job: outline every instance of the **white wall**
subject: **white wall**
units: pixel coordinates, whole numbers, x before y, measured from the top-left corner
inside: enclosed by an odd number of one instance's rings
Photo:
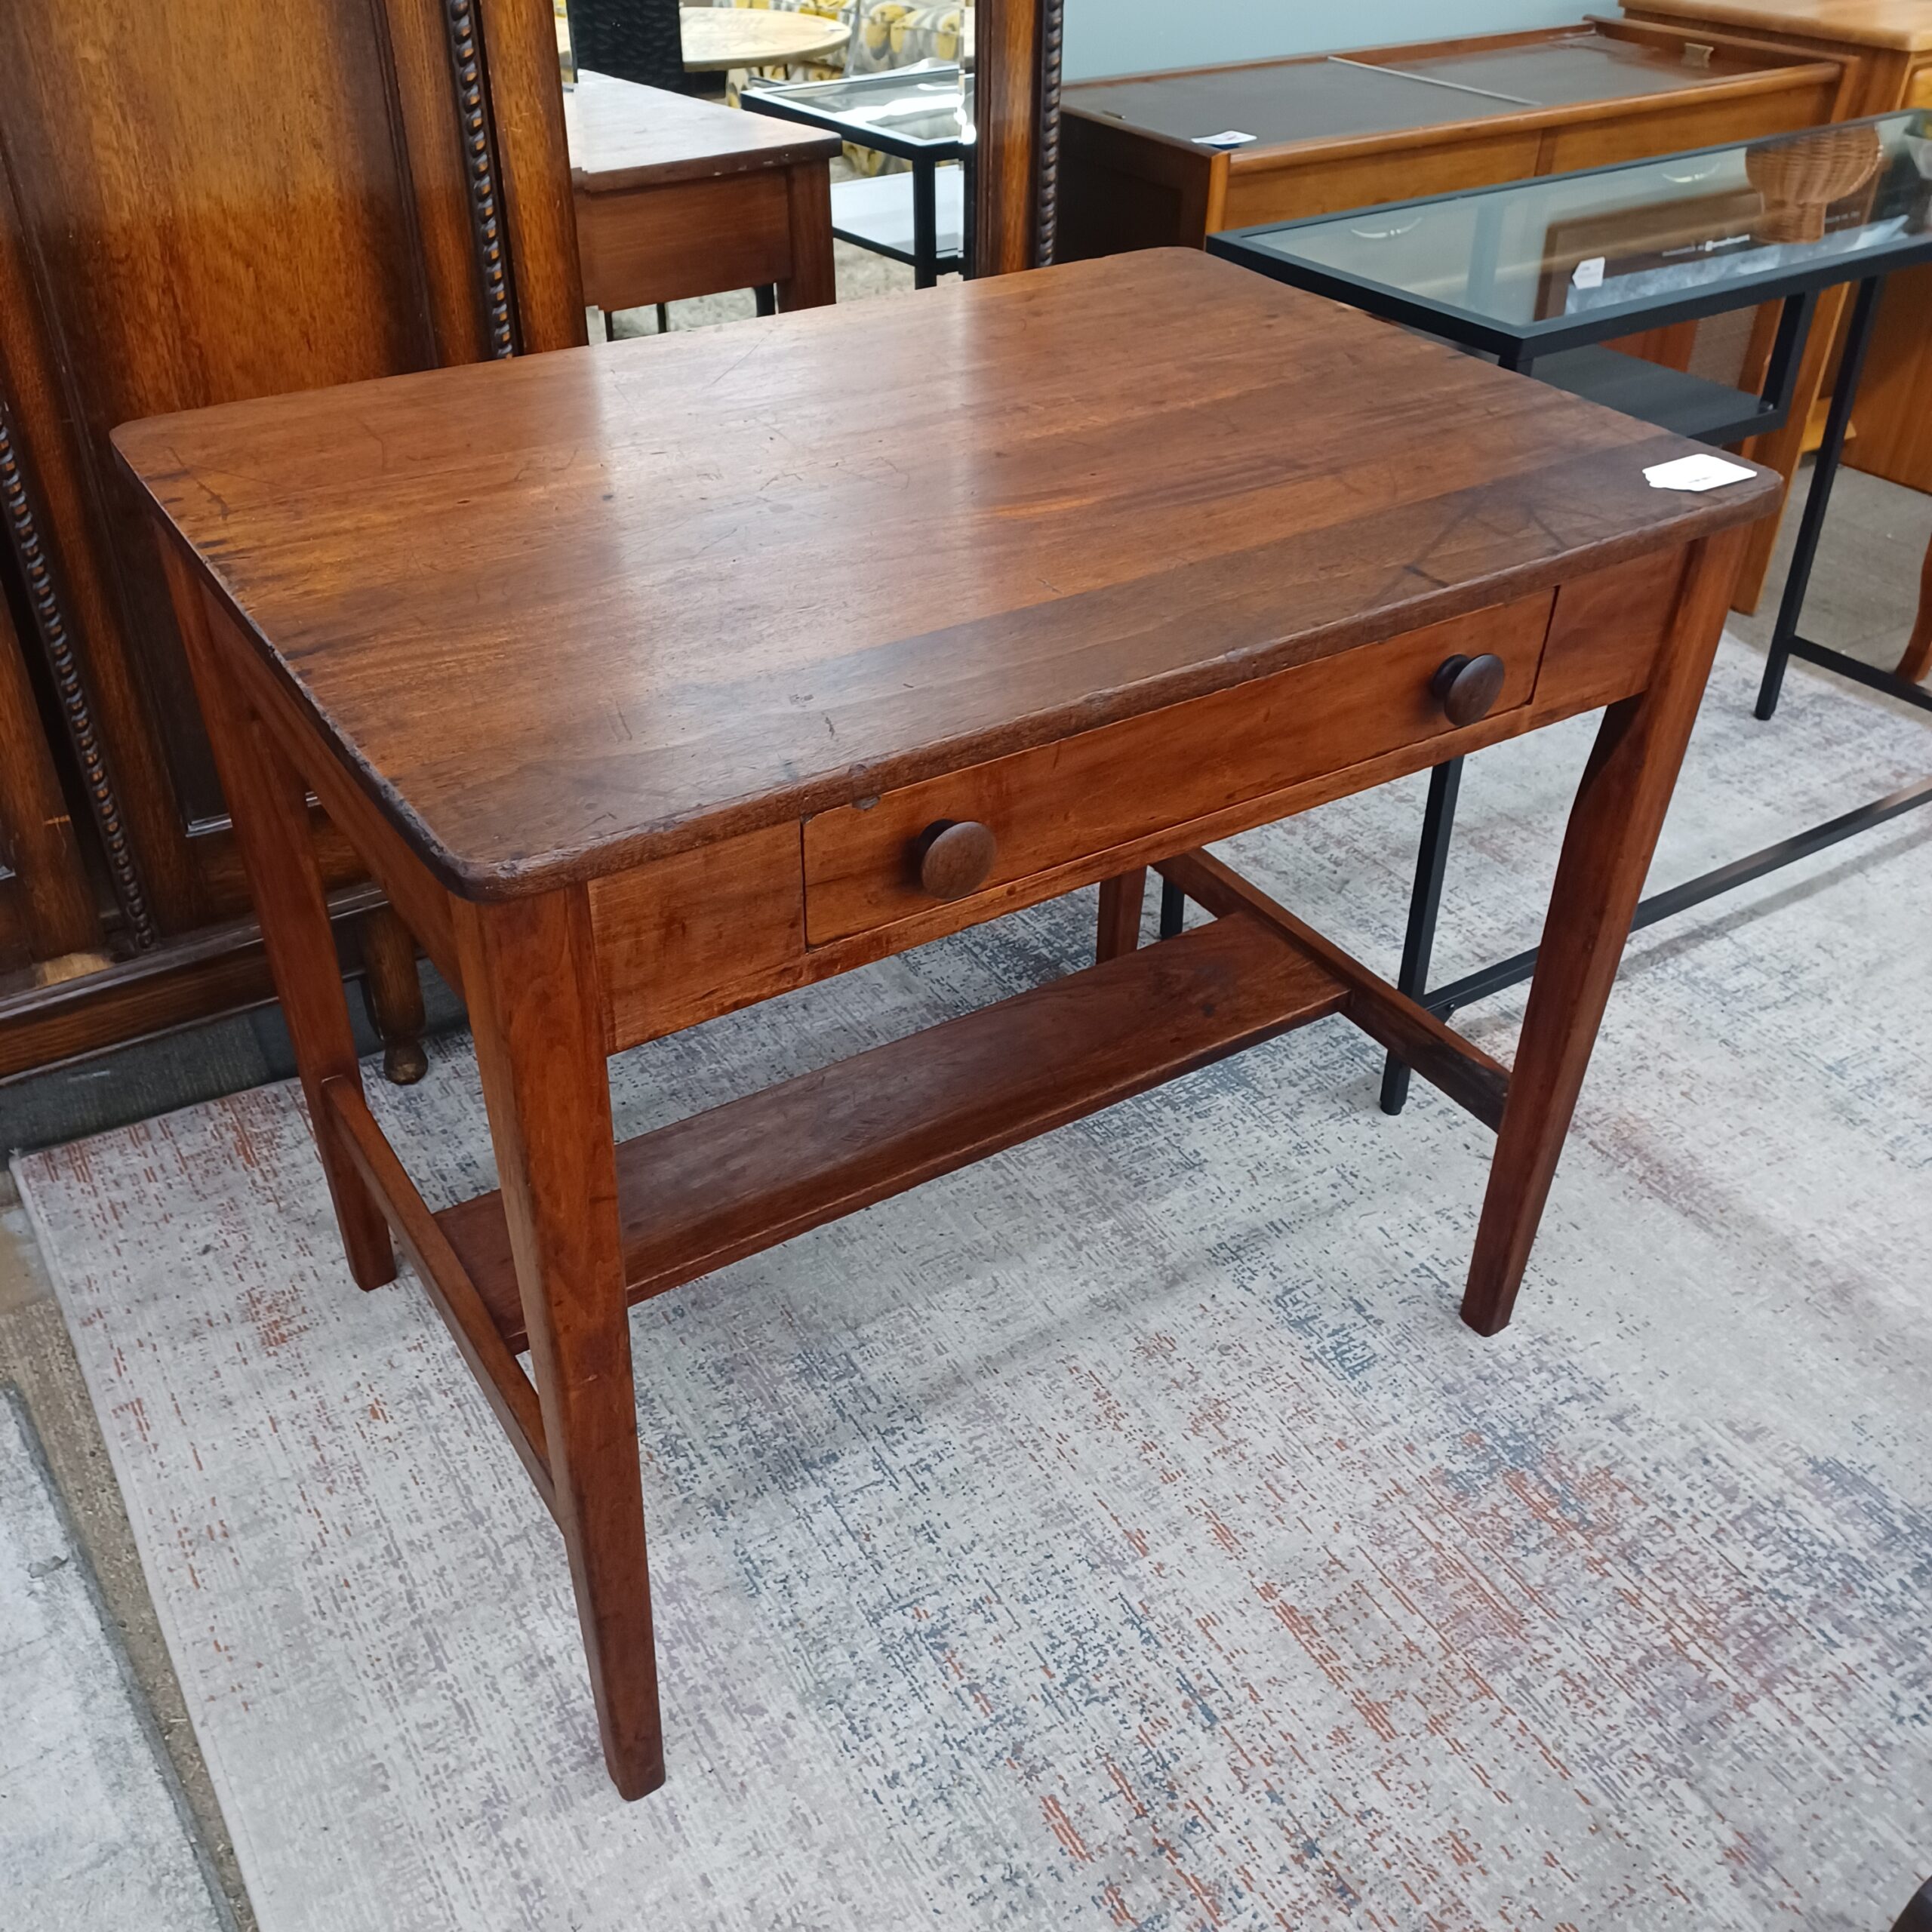
[[[1614,15],[1616,0],[1358,0],[1348,6],[1316,4],[1316,0],[1065,0],[1064,74],[1070,79],[1524,29],[1577,21],[1589,12]]]

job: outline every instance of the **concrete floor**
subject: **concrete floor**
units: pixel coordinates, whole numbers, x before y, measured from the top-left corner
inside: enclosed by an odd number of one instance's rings
[[[254,1921],[156,1622],[119,1494],[67,1334],[11,1182],[0,1176],[0,1380],[15,1383],[25,1396],[118,1628],[242,1928],[254,1932]],[[272,1012],[238,1017],[36,1079],[0,1086],[0,1147],[10,1150],[71,1138],[282,1076],[290,1071],[286,1041]],[[1841,478],[1815,575],[1805,629],[1814,638],[1887,666],[1897,658],[1915,608],[1920,565],[1932,531],[1932,500],[1847,470]],[[841,246],[841,293],[847,300],[910,285],[908,272]],[[1759,613],[1733,622],[1737,632],[1755,643],[1768,638],[1796,515],[1786,517],[1780,556]],[[675,306],[674,328],[751,313],[749,295]],[[456,1024],[460,1016],[446,990],[430,985],[432,1011],[440,1023]],[[621,319],[621,335],[651,334],[655,318],[644,312]],[[1846,703],[1884,702],[1846,688]],[[1794,663],[1793,678],[1824,675]]]

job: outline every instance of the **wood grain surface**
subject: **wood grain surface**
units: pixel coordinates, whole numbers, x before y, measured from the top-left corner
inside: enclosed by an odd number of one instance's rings
[[[1663,433],[1191,251],[1098,261],[657,341],[442,371],[124,426],[118,447],[359,780],[449,888],[478,900],[530,892],[830,807],[1497,603],[1761,514],[1774,486],[1767,476],[1697,497],[1651,488],[1642,469],[1690,447]]]
[[[829,158],[841,151],[837,137],[801,125],[735,110],[715,103],[585,70],[580,72],[576,88],[565,95],[565,116],[573,183],[580,192],[595,194],[775,167],[798,159]]]
[[[688,7],[680,9],[684,65],[688,71],[718,71],[801,62],[819,59],[844,48],[851,36],[850,26],[821,17],[789,11]]]
[[[1932,49],[1932,8],[1923,0],[1641,0],[1638,11],[1647,16],[1718,21],[1734,27],[1909,51]]]

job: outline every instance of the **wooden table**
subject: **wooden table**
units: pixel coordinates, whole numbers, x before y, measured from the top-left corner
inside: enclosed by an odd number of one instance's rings
[[[1463,1312],[1484,1334],[1507,1321],[1718,635],[1743,525],[1773,500],[1768,475],[1702,496],[1653,489],[1642,468],[1690,448],[1669,435],[1192,252],[1168,251],[953,285],[899,301],[260,401],[121,429],[120,454],[160,513],[164,561],[215,737],[354,1279],[374,1289],[411,1259],[564,1534],[611,1776],[632,1797],[663,1777],[626,1305],[1318,1017],[1341,1014],[1500,1134]],[[1607,704],[1572,812],[1513,1072],[1466,1041],[1201,848],[1204,843]],[[608,1054],[1097,881],[1097,964],[1050,985],[613,1148]],[[469,1008],[502,1189],[432,1214],[367,1108],[302,812],[306,786],[348,835]],[[1217,917],[1168,942],[1137,945],[1150,863]],[[825,530],[886,533],[829,571]]]
[[[817,60],[844,48],[850,39],[851,27],[841,23],[812,14],[774,9],[718,7],[681,8],[681,23],[684,66],[691,72],[709,72],[793,64]]]
[[[777,306],[788,309],[829,304],[835,298],[829,168],[840,146],[835,137],[586,70],[564,99],[585,300],[609,316],[616,311],[746,288],[777,287]]]

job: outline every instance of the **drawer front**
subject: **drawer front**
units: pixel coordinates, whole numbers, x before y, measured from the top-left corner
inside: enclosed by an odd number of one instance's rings
[[[1555,129],[1549,138],[1540,173],[1551,174],[1576,171],[1746,140],[1812,126],[1829,117],[1836,94],[1836,75],[1812,82],[1798,79],[1786,88],[1730,99],[1697,102],[1638,113],[1609,115]],[[1814,70],[1793,69],[1800,76]]]
[[[1291,154],[1272,163],[1231,162],[1221,226],[1230,228],[1353,210],[1411,195],[1418,182],[1426,182],[1429,192],[1442,192],[1521,178],[1536,174],[1541,136],[1534,131],[1497,137],[1471,130],[1421,149],[1407,146],[1324,155]]]
[[[928,912],[946,901],[922,887],[918,875],[919,840],[944,821],[977,823],[992,833],[995,855],[977,891],[989,891],[1447,733],[1454,729],[1430,685],[1445,659],[1489,653],[1503,660],[1505,675],[1491,717],[1526,706],[1534,689],[1553,597],[1543,593],[1314,662],[1230,689],[815,816],[804,826],[807,940],[817,946]]]
[[[1597,708],[1633,695],[1647,686],[1676,608],[1689,552],[1642,557],[1564,584],[1558,592],[1543,655],[1534,705],[1537,722]]]

